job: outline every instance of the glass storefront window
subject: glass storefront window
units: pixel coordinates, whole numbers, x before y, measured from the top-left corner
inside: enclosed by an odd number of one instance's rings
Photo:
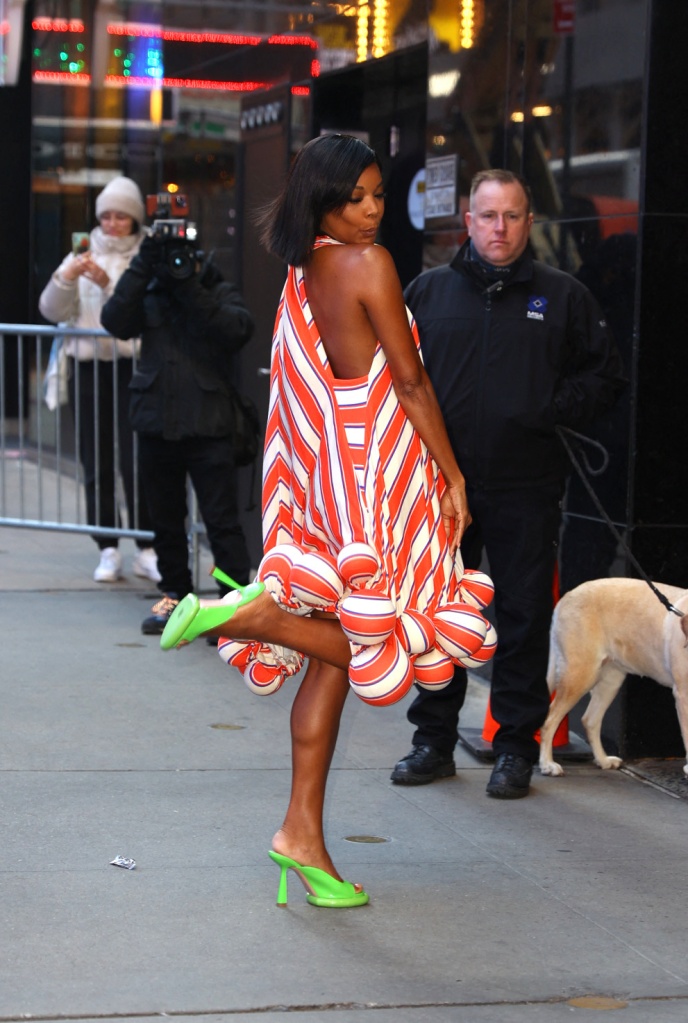
[[[369,61],[427,38],[426,0],[371,0],[353,5],[272,3],[266,5],[213,2],[129,2],[114,0],[35,0],[31,32],[34,182],[38,292],[49,270],[61,258],[72,232],[89,226],[96,194],[115,174],[124,173],[136,179],[145,194],[174,182],[189,196],[191,210],[200,230],[232,273],[237,203],[236,148],[241,138],[243,99],[292,83],[291,123],[300,139],[308,135],[308,104],[312,79],[328,68]]]
[[[201,245],[213,249],[223,272],[236,276],[238,221],[237,147],[242,133],[242,98],[265,91],[276,83],[296,82],[294,104],[301,116],[309,95],[311,78],[318,73],[318,46],[308,8],[297,18],[292,5],[245,8],[238,4],[92,2],[85,0],[36,0],[31,31],[33,170],[37,294],[50,271],[68,249],[71,232],[91,227],[96,194],[114,175],[123,173],[135,179],[145,195],[174,184],[189,197],[190,216],[198,222]],[[262,116],[269,117],[275,105],[257,103]]]
[[[640,176],[642,85],[646,0],[487,0],[457,0],[461,17],[450,22],[447,0],[432,0],[430,15],[430,60],[427,151],[431,168],[439,157],[455,156],[457,169],[451,214],[446,202],[426,222],[429,261],[447,261],[463,237],[463,219],[471,178],[480,168],[505,167],[524,174],[533,189],[536,218],[550,223],[546,230],[536,231],[547,259],[576,267],[591,233],[581,222],[594,220],[598,235],[636,229]]]

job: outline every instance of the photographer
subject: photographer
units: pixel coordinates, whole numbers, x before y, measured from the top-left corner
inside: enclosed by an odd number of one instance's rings
[[[233,358],[252,336],[254,324],[237,287],[225,281],[214,263],[198,252],[190,238],[171,238],[155,228],[170,221],[156,221],[101,313],[103,327],[120,338],[141,337],[141,355],[131,383],[130,414],[132,427],[138,433],[140,462],[147,503],[153,523],[163,598],[142,623],[143,634],[161,634],[174,604],[192,590],[187,537],[187,474],[192,483],[216,565],[243,585],[249,581],[250,560],[239,518],[232,441],[232,410],[229,396],[233,372]]]

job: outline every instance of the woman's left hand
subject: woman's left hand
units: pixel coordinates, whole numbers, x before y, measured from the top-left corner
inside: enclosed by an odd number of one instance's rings
[[[461,484],[447,487],[441,499],[440,508],[446,533],[449,539],[450,553],[454,554],[459,547],[463,534],[472,520],[466,496],[465,485]]]

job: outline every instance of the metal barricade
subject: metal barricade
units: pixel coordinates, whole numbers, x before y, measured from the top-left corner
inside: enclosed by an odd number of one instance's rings
[[[118,526],[102,526],[102,510],[98,484],[99,468],[96,463],[96,514],[89,523],[84,495],[84,477],[79,440],[80,432],[79,412],[80,364],[75,359],[71,401],[52,410],[44,402],[43,389],[52,343],[55,337],[109,337],[108,332],[58,326],[0,323],[0,526],[79,533],[102,537],[125,537],[152,542],[154,533],[139,527],[138,516],[129,521],[120,472],[113,482],[115,500],[111,518]],[[199,515],[196,497],[189,482],[187,532],[194,587],[199,585],[201,544],[207,544],[205,526]],[[117,352],[112,366],[113,412],[113,466],[119,466],[122,453],[119,449],[118,403],[114,398],[119,388]],[[98,363],[105,365],[104,359],[94,363],[93,426],[97,436],[100,428],[99,381]],[[134,433],[131,452],[134,486],[134,508],[138,506],[139,469],[136,437]],[[96,460],[100,447],[95,444]]]
[[[43,401],[43,384],[54,337],[108,337],[107,332],[41,325],[0,323],[0,525],[86,534],[101,537],[129,537],[142,540],[153,540],[153,532],[139,528],[139,521],[128,521],[119,465],[124,454],[133,461],[134,507],[138,504],[138,462],[135,434],[131,453],[119,451],[118,359],[107,363],[113,392],[112,455],[115,477],[112,481],[113,508],[104,508],[100,491],[100,443],[94,443],[95,513],[89,522],[84,495],[84,474],[80,446],[82,404],[79,399],[80,381],[80,363],[75,360],[70,403],[50,410]],[[93,432],[96,439],[101,433],[100,385],[105,360],[93,361]],[[103,525],[104,518],[114,524]]]

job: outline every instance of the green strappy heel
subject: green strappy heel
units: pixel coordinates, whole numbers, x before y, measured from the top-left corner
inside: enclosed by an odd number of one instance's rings
[[[168,650],[182,643],[190,643],[201,634],[230,620],[238,608],[244,606],[261,594],[265,588],[264,582],[255,582],[246,586],[241,586],[218,568],[214,568],[211,574],[217,579],[236,591],[231,595],[234,599],[215,606],[201,607],[199,599],[195,594],[189,594],[178,603],[167,622],[160,639],[160,645],[163,650]]]
[[[292,859],[270,850],[268,855],[280,868],[280,877],[277,900],[277,906],[287,906],[287,870],[292,869],[299,873],[309,889],[307,900],[309,904],[319,907],[336,908],[351,908],[366,905],[369,901],[369,896],[364,890],[358,891],[351,882],[338,880],[319,868],[302,865]]]

